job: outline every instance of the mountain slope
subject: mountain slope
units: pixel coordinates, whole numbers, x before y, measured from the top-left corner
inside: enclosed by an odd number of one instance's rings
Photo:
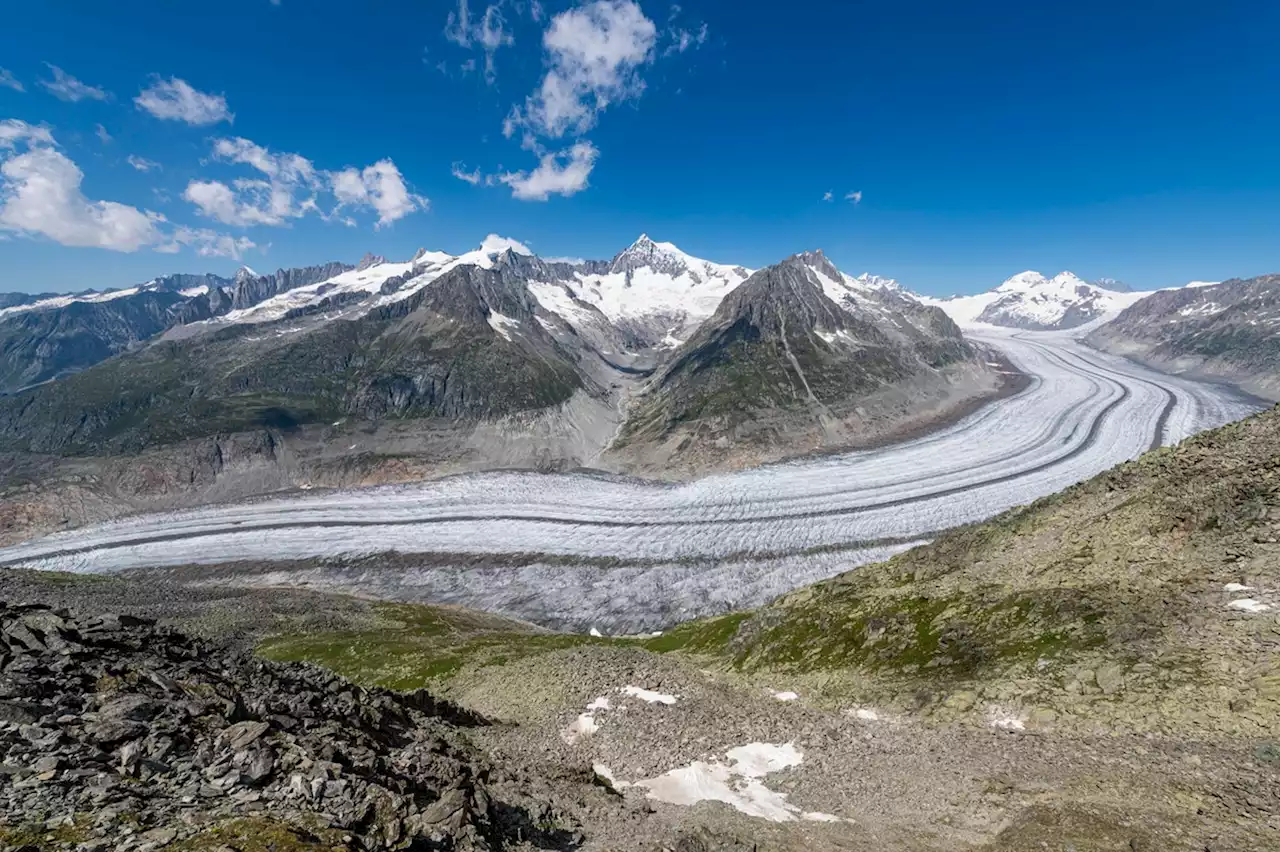
[[[673,647],[718,635],[713,647],[737,669],[812,678],[843,700],[945,717],[962,715],[1054,729],[1175,731],[1199,737],[1276,737],[1280,730],[1280,663],[1275,655],[1275,612],[1280,611],[1280,464],[1280,410],[1271,410],[1125,464],[1065,491],[980,524],[943,534],[935,542],[789,595],[756,612],[700,623],[663,638]]]
[[[1234,383],[1249,392],[1271,400],[1280,399],[1280,275],[1268,275],[1246,280],[1234,280],[1215,285],[1183,288],[1150,294],[1089,335],[1087,342],[1100,349],[1135,359],[1164,371]]]
[[[489,418],[556,405],[567,400],[582,384],[570,357],[534,319],[536,304],[520,284],[493,271],[464,265],[410,298],[382,307],[354,320],[325,323],[308,328],[275,328],[263,335],[255,325],[233,326],[206,336],[160,343],[137,353],[117,357],[67,379],[0,400],[0,440],[10,448],[39,452],[76,453],[135,452],[144,447],[218,434],[267,428],[288,430],[350,416],[366,420],[401,417]]]
[[[961,401],[995,393],[1000,381],[945,315],[894,291],[842,275],[820,252],[798,255],[754,274],[721,302],[714,315],[674,352],[634,404],[614,449],[629,455],[654,454],[662,466],[676,461],[697,468],[773,459],[821,447],[852,446],[881,438],[909,425],[917,417],[937,416]]]
[[[176,274],[155,279],[137,287],[111,291],[15,300],[0,310],[0,393],[11,393],[25,387],[65,376],[96,364],[174,327],[204,321],[252,305],[284,291],[335,275],[349,267],[334,262],[320,266],[283,270],[262,277],[243,268],[232,280],[213,275]]]

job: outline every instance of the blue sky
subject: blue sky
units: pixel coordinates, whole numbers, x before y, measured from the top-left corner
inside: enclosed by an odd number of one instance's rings
[[[0,290],[40,291],[125,286],[169,271],[233,271],[241,262],[260,269],[357,258],[367,251],[405,259],[419,246],[460,253],[492,231],[521,240],[545,256],[609,257],[644,232],[712,260],[758,266],[820,246],[847,272],[889,275],[929,295],[984,290],[1023,268],[1113,277],[1142,288],[1280,271],[1280,53],[1274,49],[1280,5],[1272,2],[944,2],[686,1],[421,0],[358,3],[329,0],[194,0],[184,4],[50,2],[7,9],[0,52]]]

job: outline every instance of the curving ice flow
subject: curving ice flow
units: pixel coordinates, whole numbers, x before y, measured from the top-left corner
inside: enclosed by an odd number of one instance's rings
[[[500,472],[463,476],[411,485],[307,495],[135,517],[58,534],[0,551],[0,564],[99,572],[158,566],[359,557],[393,550],[405,554],[532,554],[661,563],[729,558],[737,560],[784,557],[812,548],[884,549],[991,515],[1061,489],[1153,448],[1247,415],[1261,406],[1229,389],[1166,376],[1084,347],[1067,334],[983,330],[973,336],[998,348],[1033,380],[1027,389],[926,437],[878,450],[807,459],[671,486],[605,476]]]

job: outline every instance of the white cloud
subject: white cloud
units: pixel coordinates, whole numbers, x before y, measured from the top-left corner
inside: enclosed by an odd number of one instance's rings
[[[90,200],[82,192],[83,173],[75,163],[59,151],[49,130],[11,119],[0,122],[0,230],[29,237],[44,237],[65,246],[102,248],[122,252],[132,252],[147,247],[170,254],[187,245],[201,256],[238,256],[257,246],[246,238],[234,238],[211,230],[169,226],[164,215],[117,202]]]
[[[420,209],[426,209],[429,203],[426,198],[409,192],[398,169],[390,159],[384,159],[361,170],[350,168],[337,172],[330,173],[334,193],[340,205],[333,212],[346,206],[369,206],[379,214],[377,228],[390,224]]]
[[[523,171],[503,174],[498,177],[499,181],[511,187],[513,195],[516,199],[546,201],[551,194],[570,196],[588,187],[588,179],[599,152],[590,142],[580,141],[564,152],[543,154],[537,168],[527,173]]]
[[[69,102],[77,102],[87,99],[105,101],[110,97],[104,89],[86,84],[63,71],[60,67],[45,63],[52,73],[54,77],[53,81],[43,80],[38,83],[49,92],[60,99]]]
[[[829,202],[833,201],[833,192],[829,190],[823,194],[823,202]]]
[[[157,77],[148,88],[143,90],[133,101],[141,109],[160,119],[183,121],[192,126],[206,126],[224,121],[232,123],[235,115],[229,111],[225,96],[204,93],[195,89],[183,80],[174,77],[166,81]]]
[[[0,124],[0,199],[0,229],[29,236],[42,235],[66,246],[88,246],[131,252],[160,240],[159,215],[127,205],[106,201],[91,201],[84,196],[80,188],[84,176],[76,164],[56,149],[49,130],[8,119]],[[25,151],[18,153],[19,145],[25,145]]]
[[[256,243],[247,237],[233,237],[229,235],[221,234],[209,229],[195,229],[183,226],[177,228],[168,241],[156,247],[157,252],[174,253],[184,246],[191,247],[199,257],[228,257],[240,261],[247,252],[258,247]]]
[[[281,225],[316,208],[315,194],[322,186],[322,177],[310,161],[296,154],[274,154],[249,140],[239,137],[216,139],[214,145],[214,156],[220,160],[249,166],[266,176],[266,180],[240,178],[230,185],[216,180],[190,181],[182,197],[194,204],[203,215],[232,226]]]
[[[4,68],[0,68],[0,87],[4,87],[12,89],[19,92],[24,92],[26,87],[8,70]]]
[[[480,184],[483,179],[480,169],[478,168],[470,172],[466,171],[461,163],[455,162],[452,167],[451,172],[454,177],[470,184],[474,186]]]
[[[586,5],[563,12],[552,19],[543,39],[548,69],[537,91],[526,99],[523,108],[515,107],[504,126],[504,133],[510,137],[520,126],[540,135],[558,138],[568,133],[582,134],[594,125],[598,114],[612,104],[637,96],[645,88],[638,69],[653,60],[657,29],[633,0],[595,0]]]
[[[141,172],[147,172],[161,169],[161,165],[154,161],[134,155],[129,155],[126,159],[127,163],[135,169]]]
[[[844,198],[852,203],[852,204],[857,205],[861,202],[863,195],[862,190],[852,191],[846,194]]]
[[[27,142],[32,145],[37,144],[54,145],[54,140],[47,127],[31,125],[24,121],[13,119],[0,120],[0,149],[12,149],[20,142]]]
[[[484,53],[485,79],[491,83],[496,79],[495,54],[500,48],[514,44],[514,37],[508,29],[502,10],[504,0],[489,5],[478,19],[472,16],[467,0],[457,0],[457,8],[448,15],[445,31],[446,40],[465,48],[479,47]],[[469,68],[464,66],[464,72],[475,69],[475,62],[471,59]]]
[[[214,142],[214,156],[219,160],[249,166],[266,178],[239,178],[229,184],[216,180],[192,180],[183,193],[184,199],[194,204],[202,215],[233,226],[279,226],[314,211],[327,219],[350,207],[366,207],[378,213],[378,228],[428,206],[428,199],[410,192],[399,170],[389,158],[362,169],[351,168],[330,172],[318,170],[311,161],[297,154],[277,154],[244,138],[222,138]],[[327,214],[321,210],[317,197],[324,192],[332,193],[336,200],[335,206]]]
[[[99,139],[104,144],[108,144],[113,141],[113,138],[102,124],[99,123],[95,125],[95,133]]]

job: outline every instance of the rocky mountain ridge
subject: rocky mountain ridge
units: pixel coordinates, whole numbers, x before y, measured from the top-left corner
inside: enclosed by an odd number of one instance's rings
[[[995,393],[1000,383],[992,369],[941,310],[924,306],[896,290],[842,274],[821,252],[808,252],[756,272],[722,301],[713,316],[673,353],[638,398],[619,441],[657,443],[710,454],[746,444],[767,455],[769,445],[785,443],[785,436],[803,434],[816,447],[852,446],[876,433],[876,424],[866,415],[886,393],[915,415],[941,395],[945,407],[967,397]]]
[[[25,299],[0,310],[0,395],[61,378],[120,354],[176,327],[199,323],[250,307],[287,290],[332,277],[349,268],[342,264],[330,263],[319,266],[277,271],[270,275],[259,275],[243,268],[232,280],[211,274],[194,275],[180,273],[157,278],[139,286],[122,290]]]
[[[1092,332],[1085,340],[1099,349],[1141,361],[1163,371],[1234,384],[1255,395],[1275,401],[1280,395],[1280,275],[1266,275],[1248,279],[1234,279],[1218,284],[1154,292],[1131,305],[1110,322]]]

